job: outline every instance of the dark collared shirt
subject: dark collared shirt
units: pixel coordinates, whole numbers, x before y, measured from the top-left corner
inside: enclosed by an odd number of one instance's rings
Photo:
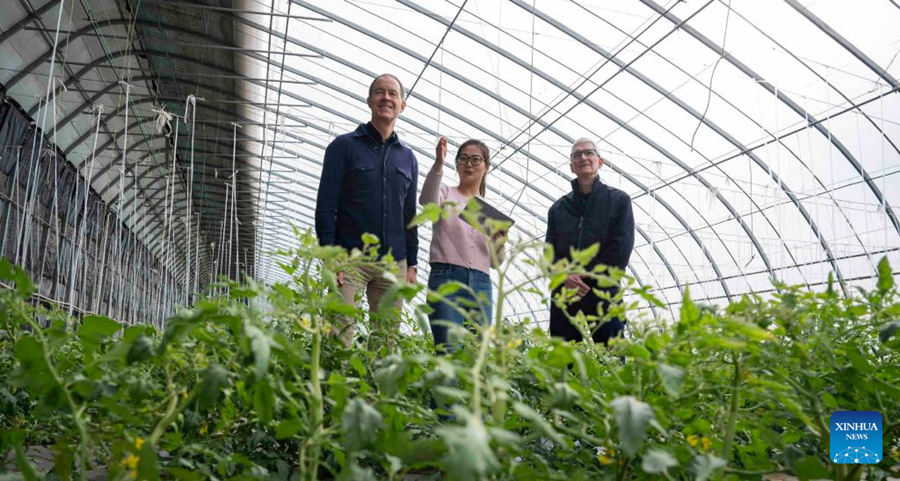
[[[416,227],[407,228],[416,213],[418,167],[416,157],[410,148],[400,142],[395,132],[385,141],[370,122],[361,125],[353,132],[338,136],[326,148],[316,205],[315,226],[320,245],[339,245],[349,249],[362,247],[362,234],[367,233],[376,235],[381,241],[379,253],[383,255],[390,251],[397,260],[406,260],[409,267],[417,264],[418,240]]]

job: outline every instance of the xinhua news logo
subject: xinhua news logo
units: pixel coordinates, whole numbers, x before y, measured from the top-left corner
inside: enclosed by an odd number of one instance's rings
[[[839,464],[873,464],[878,463],[883,459],[882,442],[882,415],[874,411],[839,411],[832,414],[830,420],[830,457],[832,462]]]

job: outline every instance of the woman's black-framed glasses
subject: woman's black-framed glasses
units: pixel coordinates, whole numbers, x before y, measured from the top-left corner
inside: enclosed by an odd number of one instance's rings
[[[460,165],[468,163],[470,166],[476,167],[480,165],[484,162],[484,158],[480,156],[476,155],[470,156],[464,154],[460,155],[456,158],[456,164]]]

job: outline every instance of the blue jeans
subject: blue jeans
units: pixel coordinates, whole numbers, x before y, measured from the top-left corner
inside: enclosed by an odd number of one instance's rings
[[[445,283],[451,281],[457,281],[470,288],[477,295],[477,303],[469,289],[461,288],[447,297],[465,310],[473,313],[472,321],[484,326],[490,325],[492,314],[492,285],[490,276],[486,273],[456,265],[444,263],[432,263],[428,283],[429,290],[436,291]],[[440,321],[463,325],[465,320],[464,316],[450,305],[442,301],[428,304],[435,310],[429,317],[436,349],[443,345],[446,350],[448,343],[448,327],[435,322]]]

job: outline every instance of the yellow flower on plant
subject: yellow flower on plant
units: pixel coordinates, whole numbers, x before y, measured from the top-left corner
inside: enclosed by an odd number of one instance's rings
[[[130,470],[136,470],[138,466],[140,458],[131,454],[130,454],[120,462],[125,467]]]
[[[140,450],[141,449],[145,442],[145,440],[144,439],[140,437],[136,437],[135,441],[135,445],[136,449]]]
[[[697,447],[699,439],[697,436],[692,434],[693,435],[689,435],[686,439],[688,444],[692,447]]]
[[[310,328],[311,326],[309,319],[307,317],[303,317],[301,320],[301,323],[304,328]]]
[[[610,458],[602,454],[597,454],[597,458],[601,465],[609,465],[613,463],[613,459]]]
[[[712,444],[710,438],[704,436],[703,438],[702,436],[701,443],[704,451],[705,451],[709,450]]]
[[[208,433],[208,429],[206,425],[202,425],[199,430],[200,434],[205,435]]]

